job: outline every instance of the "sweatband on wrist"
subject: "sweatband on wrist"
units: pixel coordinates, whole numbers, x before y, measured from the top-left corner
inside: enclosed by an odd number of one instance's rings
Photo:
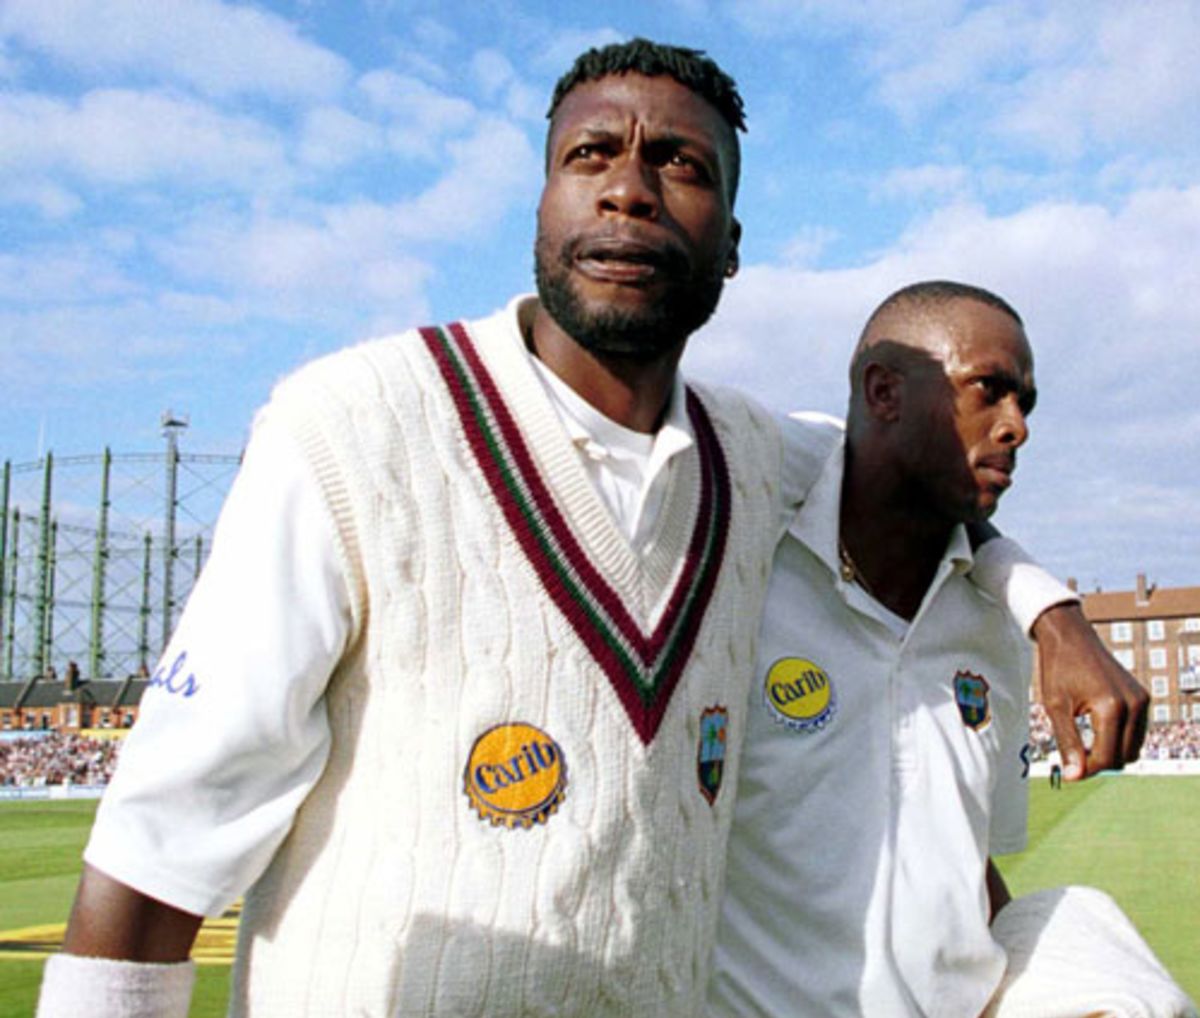
[[[186,1018],[195,979],[195,964],[191,961],[165,964],[125,961],[60,953],[49,958],[45,967],[36,1018],[78,1018],[85,1015],[91,1018]]]

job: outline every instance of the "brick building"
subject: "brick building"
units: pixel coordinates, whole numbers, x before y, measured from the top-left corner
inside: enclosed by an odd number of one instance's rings
[[[0,732],[57,731],[72,734],[95,729],[121,729],[131,727],[137,718],[139,702],[147,684],[147,679],[132,676],[122,680],[81,680],[70,674],[64,681],[40,676],[22,683],[10,682],[0,683]]]
[[[1144,574],[1139,574],[1134,591],[1100,591],[1082,594],[1084,613],[1102,640],[1120,663],[1134,675],[1151,696],[1150,724],[1180,721],[1200,720],[1200,587],[1162,588],[1148,584]]]

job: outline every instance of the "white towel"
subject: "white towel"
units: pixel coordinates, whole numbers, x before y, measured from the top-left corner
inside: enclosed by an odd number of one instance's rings
[[[1165,970],[1153,952],[1112,898],[1100,890],[1084,887],[1066,887],[1039,892],[1015,899],[1003,908],[992,924],[992,933],[1008,954],[1008,968],[984,1018],[1198,1018],[1196,1007]]]

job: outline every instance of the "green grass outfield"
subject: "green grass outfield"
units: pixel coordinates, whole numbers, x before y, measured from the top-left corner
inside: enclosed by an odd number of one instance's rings
[[[1140,777],[1105,776],[1055,792],[1042,780],[1032,783],[1029,851],[997,860],[1014,895],[1066,883],[1090,884],[1110,892],[1130,915],[1168,969],[1194,998],[1200,999],[1200,886],[1196,871],[1200,836],[1200,777]],[[27,1018],[33,1011],[46,948],[59,942],[78,876],[80,855],[95,808],[94,801],[0,803],[0,1018]],[[219,964],[201,964],[191,1018],[219,1018],[224,1012],[229,968]],[[215,932],[213,942],[227,946],[228,932]]]

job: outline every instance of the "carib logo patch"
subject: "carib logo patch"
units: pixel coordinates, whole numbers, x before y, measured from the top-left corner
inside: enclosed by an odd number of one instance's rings
[[[471,805],[481,818],[496,826],[529,828],[536,823],[544,823],[557,809],[565,794],[567,771],[564,755],[558,744],[540,728],[524,723],[507,723],[492,727],[478,737],[472,747],[464,772],[464,791]]]
[[[784,658],[775,662],[768,670],[764,681],[763,700],[768,710],[777,721],[796,731],[805,732],[819,731],[828,724],[836,712],[837,702],[835,691],[830,677],[820,666],[809,660],[801,658]]]

